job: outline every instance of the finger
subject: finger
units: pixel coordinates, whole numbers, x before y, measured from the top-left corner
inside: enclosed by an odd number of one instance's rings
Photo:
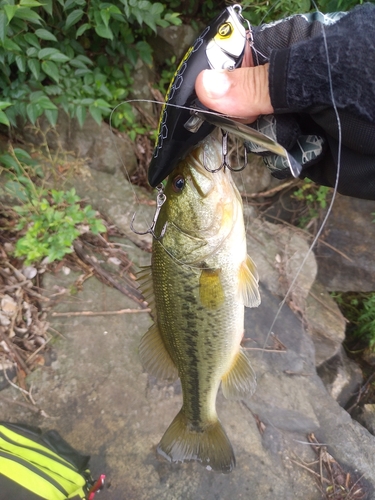
[[[200,73],[197,78],[195,87],[197,95],[202,104],[211,109],[238,119],[246,123],[250,123],[255,120],[261,114],[272,113],[273,109],[270,102],[268,91],[268,74],[265,67],[259,66],[255,68],[240,68],[233,71],[228,71],[206,70]]]

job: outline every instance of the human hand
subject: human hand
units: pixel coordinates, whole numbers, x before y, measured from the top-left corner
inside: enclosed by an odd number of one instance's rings
[[[198,76],[196,81],[195,88],[198,98],[202,104],[208,108],[234,118],[243,123],[252,123],[261,115],[271,114],[274,112],[269,94],[268,73],[269,64],[259,66],[238,68],[232,71],[222,70],[204,70]]]

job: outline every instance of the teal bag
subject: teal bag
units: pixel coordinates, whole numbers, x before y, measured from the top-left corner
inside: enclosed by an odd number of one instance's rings
[[[95,493],[104,485],[104,476],[94,483],[88,468],[89,456],[82,455],[76,451],[53,430],[43,433],[38,429],[23,425],[11,423],[0,423],[0,500],[64,500],[68,499],[77,500],[93,500]]]

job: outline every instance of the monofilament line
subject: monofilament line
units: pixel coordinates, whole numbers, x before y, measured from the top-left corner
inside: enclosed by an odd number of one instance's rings
[[[273,331],[274,327],[283,307],[293,288],[306,262],[318,240],[319,239],[329,217],[332,211],[333,206],[337,193],[339,177],[340,177],[341,158],[342,140],[342,132],[341,123],[334,96],[329,54],[327,41],[324,24],[322,22],[322,33],[326,56],[330,93],[332,104],[335,113],[338,129],[338,144],[337,167],[334,189],[332,198],[327,211],[320,228],[314,238],[310,247],[298,269],[278,309],[274,319],[268,331],[264,345],[264,349],[266,347],[269,337]],[[312,1],[317,12],[320,12],[314,0]],[[261,358],[262,358],[264,354],[263,350]]]

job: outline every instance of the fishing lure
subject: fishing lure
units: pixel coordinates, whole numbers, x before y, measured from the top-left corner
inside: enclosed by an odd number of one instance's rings
[[[189,108],[207,109],[198,101],[195,91],[195,82],[199,73],[205,69],[234,69],[241,65],[243,58],[246,44],[250,31],[250,25],[241,15],[242,7],[237,4],[226,8],[204,30],[187,52],[178,67],[167,92],[159,123],[158,136],[148,173],[148,179],[151,186],[155,187],[171,173],[180,159],[186,155],[195,145],[206,137],[216,126],[192,116]]]
[[[190,150],[207,136],[216,126],[227,132],[231,132],[242,139],[259,145],[285,158],[286,162],[293,176],[297,178],[302,168],[283,147],[262,133],[244,125],[239,130],[239,124],[215,113],[211,113],[199,101],[195,92],[195,82],[199,73],[205,69],[223,69],[232,70],[242,65],[246,43],[252,43],[250,23],[241,15],[242,7],[237,4],[232,7],[228,7],[209,25],[205,29],[189,49],[182,60],[169,86],[159,122],[158,136],[148,173],[148,180],[151,186],[155,187],[171,173],[177,164]],[[223,153],[223,162],[221,167],[229,166]],[[223,140],[223,150],[226,137],[224,133]]]

